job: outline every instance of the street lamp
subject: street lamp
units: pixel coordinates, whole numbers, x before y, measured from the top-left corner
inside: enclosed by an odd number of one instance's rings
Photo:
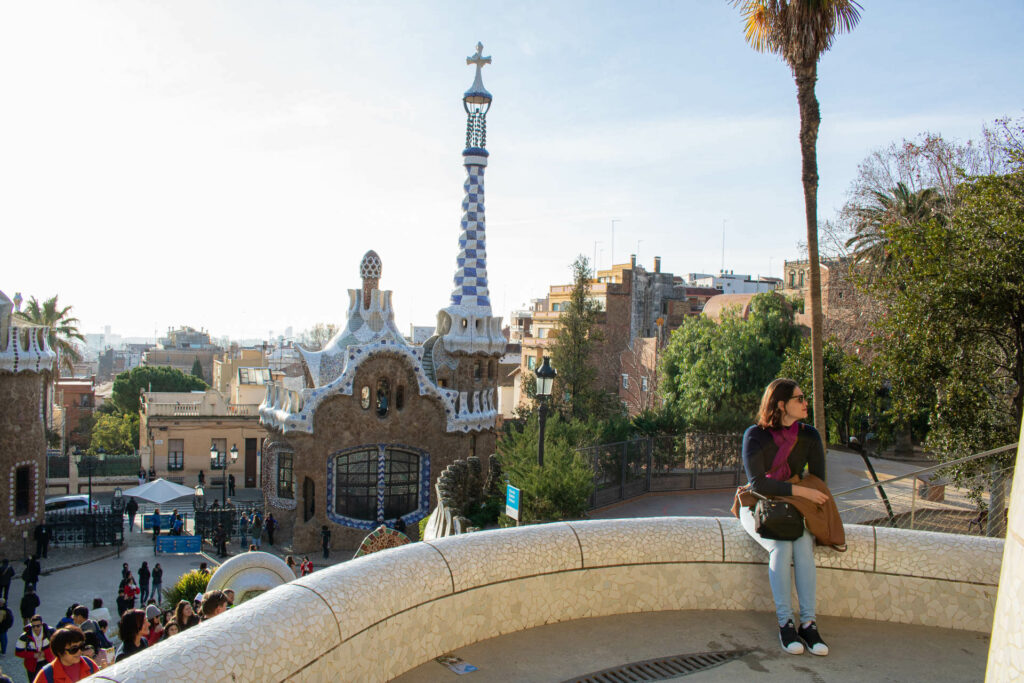
[[[73,446],[73,453],[75,457],[76,464],[80,472],[84,468],[88,477],[88,509],[91,514],[93,510],[92,487],[92,477],[96,469],[99,462],[105,459],[105,452],[101,449],[100,453],[96,455],[83,454],[80,450],[78,446]]]
[[[203,509],[204,505],[204,497],[205,493],[202,485],[196,485],[195,490],[193,504],[194,510],[199,511]]]
[[[536,371],[536,395],[540,403],[539,410],[539,427],[538,460],[539,467],[543,467],[544,443],[544,437],[547,412],[547,399],[551,394],[553,382],[557,373],[550,365],[550,357],[544,356],[542,366]]]
[[[222,506],[226,506],[227,474],[228,463],[225,457],[222,472]],[[210,452],[211,458],[211,469],[217,468],[216,467],[221,455],[217,449],[216,444],[212,444]],[[238,451],[237,446],[233,444],[230,450],[231,464],[237,462],[238,456]]]

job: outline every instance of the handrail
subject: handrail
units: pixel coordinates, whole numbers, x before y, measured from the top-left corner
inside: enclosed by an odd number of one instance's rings
[[[875,482],[832,494],[834,498],[848,494],[882,486],[883,484],[887,484],[904,479],[917,476],[922,473],[955,465],[983,458],[988,456],[1018,448],[1019,442],[1014,443],[947,462],[924,468],[906,474],[893,477],[888,479],[883,482]]]

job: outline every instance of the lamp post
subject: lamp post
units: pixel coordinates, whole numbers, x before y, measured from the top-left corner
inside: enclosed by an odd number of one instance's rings
[[[73,451],[75,458],[76,464],[80,471],[84,468],[88,477],[88,509],[91,514],[93,511],[92,486],[92,477],[99,462],[104,460],[106,454],[102,450],[96,455],[82,454],[78,446],[74,446]]]
[[[538,460],[539,467],[543,467],[544,443],[545,426],[547,414],[547,400],[551,393],[554,379],[558,373],[550,365],[550,357],[544,356],[542,366],[536,371],[536,395],[540,403],[539,410],[539,427]]]
[[[228,462],[225,456],[222,472],[222,506],[226,506],[227,476]],[[217,449],[216,444],[212,444],[210,452],[211,456],[211,469],[215,469],[218,463],[221,454]],[[238,456],[238,451],[237,446],[233,444],[230,450],[231,464],[237,462]]]

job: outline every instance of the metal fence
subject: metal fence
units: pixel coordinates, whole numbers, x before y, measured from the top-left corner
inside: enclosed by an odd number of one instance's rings
[[[45,514],[46,524],[50,528],[51,544],[60,547],[79,547],[103,545],[122,545],[124,536],[123,511],[113,510],[109,507],[99,507],[96,512],[80,512],[50,511]]]
[[[137,455],[106,455],[103,459],[95,458],[88,458],[95,463],[91,465],[78,464],[80,477],[88,477],[88,467],[93,467],[92,477],[119,476],[137,476],[141,468],[141,458]]]
[[[243,513],[250,517],[253,512],[258,512],[262,519],[266,518],[263,504],[259,503],[240,505],[230,505],[226,507],[211,509],[196,510],[194,514],[194,533],[211,540],[218,524],[222,524],[230,539],[237,538],[240,518]]]
[[[967,457],[925,468],[879,482],[833,493],[841,516],[845,524],[859,524],[997,537],[1005,537],[1010,485],[1013,473],[1013,453],[1019,445],[1015,443]]]
[[[740,451],[741,434],[688,434],[680,437],[667,436],[645,437],[623,442],[605,444],[579,449],[580,454],[590,463],[594,473],[594,488],[590,500],[590,509],[598,508],[652,491],[672,491],[723,488],[739,485],[744,478]]]
[[[47,478],[69,478],[69,457],[66,455],[48,453],[46,461],[47,463]]]

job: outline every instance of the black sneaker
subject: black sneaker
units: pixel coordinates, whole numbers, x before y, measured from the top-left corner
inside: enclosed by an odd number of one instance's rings
[[[807,647],[811,654],[821,656],[829,655],[829,649],[827,645],[821,638],[817,629],[816,623],[813,620],[809,625],[800,627],[798,633],[801,639],[806,643]]]
[[[780,627],[780,642],[783,650],[790,654],[798,655],[804,653],[804,647],[801,642],[792,620],[789,620],[786,624]]]

